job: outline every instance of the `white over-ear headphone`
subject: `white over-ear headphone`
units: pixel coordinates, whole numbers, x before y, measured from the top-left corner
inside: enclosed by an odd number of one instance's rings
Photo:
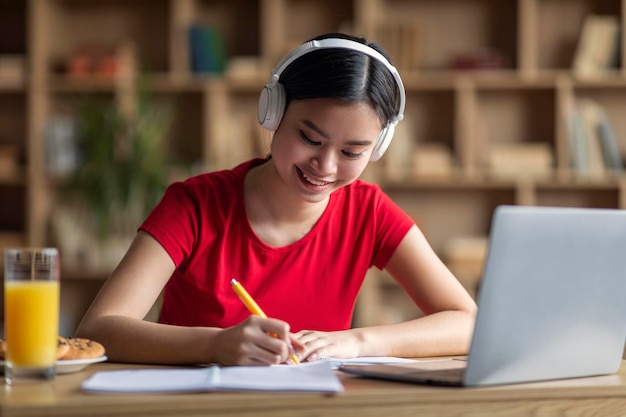
[[[258,109],[258,118],[260,125],[271,131],[276,131],[284,114],[286,103],[286,94],[284,88],[279,82],[280,75],[291,63],[303,55],[318,49],[339,48],[349,49],[361,52],[375,58],[386,66],[396,81],[400,94],[400,101],[397,115],[383,128],[374,146],[370,159],[374,161],[380,159],[388,147],[393,137],[395,126],[404,118],[405,98],[405,92],[401,78],[396,68],[380,53],[374,49],[362,43],[342,38],[330,38],[321,40],[315,40],[304,43],[287,54],[272,71],[271,79],[263,88],[260,94]]]

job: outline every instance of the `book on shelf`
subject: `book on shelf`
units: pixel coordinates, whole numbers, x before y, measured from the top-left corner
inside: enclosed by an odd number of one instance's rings
[[[569,150],[570,166],[574,173],[584,175],[587,170],[586,145],[582,118],[580,117],[579,104],[574,100],[569,100],[565,103],[564,110],[564,114],[567,137],[567,141]]]
[[[618,140],[609,117],[601,105],[596,101],[589,99],[580,99],[566,105],[566,118],[568,142],[570,148],[571,168],[577,174],[585,177],[596,178],[604,178],[607,174],[622,172],[624,168],[624,163]]]
[[[222,73],[225,69],[226,65],[225,50],[224,42],[221,33],[216,29],[208,25],[198,24],[194,24],[189,27],[189,41],[191,61],[190,64],[192,72],[203,74]]]
[[[494,143],[489,146],[488,157],[488,162],[489,172],[493,177],[509,179],[510,178],[529,177],[534,178],[549,178],[553,171],[553,153],[550,144],[543,142],[526,142],[522,143]]]
[[[448,146],[442,143],[419,143],[415,148],[413,155],[413,169],[412,174],[414,178],[423,179],[445,179],[450,178],[453,174],[453,160],[452,153]]]
[[[617,67],[619,61],[620,49],[620,25],[619,16],[607,15],[590,14],[584,19],[579,39],[575,52],[572,67],[575,74],[579,76],[596,76],[600,75],[608,69]]]
[[[413,20],[401,21],[394,19],[380,22],[376,28],[376,34],[377,38],[387,51],[392,61],[399,71],[404,72],[414,71],[418,69],[420,59],[419,52],[419,28]]]
[[[615,171],[624,171],[624,164],[619,144],[615,132],[607,114],[601,106],[597,106],[597,116],[598,118],[596,127],[601,143],[605,161],[608,168]]]
[[[586,99],[580,101],[580,115],[582,119],[583,136],[586,145],[587,169],[587,177],[602,178],[606,172],[607,167],[604,159],[602,146],[598,132],[597,127],[599,121],[598,116],[598,105],[590,100]]]

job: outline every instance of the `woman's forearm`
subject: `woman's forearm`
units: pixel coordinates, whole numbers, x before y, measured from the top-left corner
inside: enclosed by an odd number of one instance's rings
[[[199,327],[186,327],[166,325],[122,316],[101,316],[85,326],[80,325],[76,332],[75,336],[96,340],[105,346],[107,355],[110,361],[117,362],[155,364],[192,364],[209,363],[214,361],[213,346],[212,342],[220,329]]]
[[[360,328],[354,329],[359,345],[359,356],[385,356],[408,357],[420,357],[454,355],[460,355],[467,354],[471,340],[475,316],[471,313],[463,311],[444,311],[402,323]]]

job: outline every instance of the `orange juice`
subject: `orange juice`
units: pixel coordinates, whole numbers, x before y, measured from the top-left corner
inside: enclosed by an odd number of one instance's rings
[[[59,312],[59,299],[60,293],[58,281],[10,281],[5,283],[5,330],[7,345],[7,361],[16,366],[37,367],[43,367],[54,366],[56,359]]]

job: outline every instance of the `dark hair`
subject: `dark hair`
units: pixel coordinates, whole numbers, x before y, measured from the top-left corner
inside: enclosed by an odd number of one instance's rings
[[[397,115],[400,101],[399,89],[394,78],[386,66],[374,58],[361,52],[344,48],[329,48],[312,51],[300,57],[289,65],[282,73],[279,81],[285,87],[287,107],[292,100],[323,98],[333,98],[347,103],[364,102],[371,104],[379,116],[384,127]],[[337,38],[346,39],[366,44],[388,58],[381,46],[373,42],[367,42],[364,38],[352,36],[340,33],[330,33],[311,39],[318,40],[330,38]]]

